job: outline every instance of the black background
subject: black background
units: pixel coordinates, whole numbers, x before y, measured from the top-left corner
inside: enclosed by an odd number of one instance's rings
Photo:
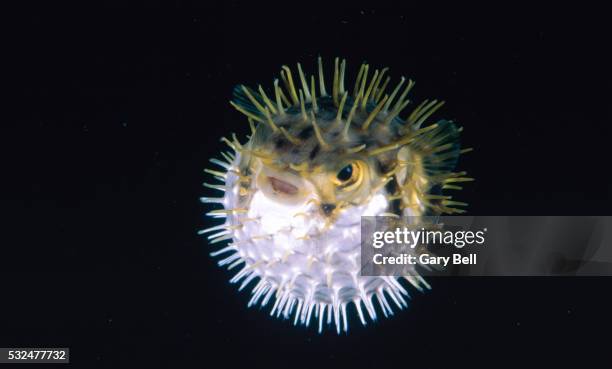
[[[392,76],[416,79],[413,99],[440,98],[448,101],[442,113],[465,127],[463,143],[477,150],[461,159],[460,167],[478,179],[458,197],[470,203],[470,215],[608,215],[612,199],[608,180],[610,123],[609,32],[602,10],[579,6],[562,8],[506,5],[419,8],[411,5],[380,7],[290,2],[283,5],[250,7],[234,4],[188,11],[180,2],[169,8],[28,10],[13,16],[3,58],[12,62],[5,70],[12,83],[8,108],[18,114],[4,122],[4,184],[8,184],[0,266],[3,282],[0,347],[71,347],[71,367],[137,367],[298,366],[323,367],[448,366],[565,364],[605,359],[611,322],[610,278],[444,278],[430,280],[434,290],[425,294],[415,292],[409,309],[364,328],[353,318],[348,335],[324,334],[269,317],[266,310],[246,309],[249,294],[226,282],[232,274],[217,267],[208,254],[212,249],[195,232],[206,224],[198,197],[211,193],[201,187],[208,159],[223,147],[218,138],[231,132],[247,134],[248,122],[228,105],[232,87],[238,83],[271,85],[282,64],[301,62],[312,73],[317,54],[323,56],[329,69],[334,56],[346,57],[351,77],[363,59],[375,67],[390,66]]]

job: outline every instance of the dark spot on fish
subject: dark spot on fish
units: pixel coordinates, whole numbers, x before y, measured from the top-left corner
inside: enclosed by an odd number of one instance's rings
[[[309,155],[309,159],[312,160],[314,159],[319,152],[320,150],[320,146],[321,145],[317,144],[310,153]]]
[[[298,137],[301,139],[305,140],[311,137],[313,133],[314,130],[312,126],[308,126],[298,133]]]
[[[287,141],[281,138],[280,138],[276,140],[274,144],[276,149],[281,149],[287,145]]]
[[[390,181],[385,185],[386,192],[391,194],[395,193],[398,189],[397,182],[394,180]]]
[[[396,200],[392,200],[389,207],[390,212],[397,214],[400,214],[401,212],[401,204],[400,199],[394,199]]]

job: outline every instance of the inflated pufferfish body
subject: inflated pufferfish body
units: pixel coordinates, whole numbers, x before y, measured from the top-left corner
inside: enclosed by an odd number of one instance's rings
[[[230,282],[242,282],[240,289],[255,282],[249,305],[274,303],[271,313],[308,325],[314,313],[321,331],[323,322],[334,322],[338,331],[347,329],[347,306],[353,304],[362,323],[367,324],[362,307],[373,321],[377,316],[377,307],[386,316],[392,313],[391,302],[401,309],[406,306],[408,293],[397,277],[372,277],[360,275],[360,216],[412,216],[464,212],[456,206],[467,205],[442,195],[442,191],[460,189],[457,183],[471,180],[462,172],[452,172],[460,153],[459,130],[451,121],[441,120],[434,124],[426,124],[427,119],[444,103],[435,100],[422,102],[404,120],[399,116],[409,103],[407,95],[415,83],[402,79],[393,90],[386,90],[391,78],[385,76],[387,69],[376,70],[370,78],[368,64],[361,66],[352,92],[344,86],[345,62],[336,60],[331,95],[326,91],[322,63],[319,57],[318,85],[315,77],[306,78],[299,63],[297,80],[286,65],[280,71],[285,89],[275,80],[273,93],[268,95],[260,85],[256,91],[245,86],[237,86],[232,105],[248,117],[253,132],[247,143],[240,143],[235,136],[230,140],[222,138],[234,151],[222,153],[226,161],[211,159],[222,171],[206,170],[224,183],[205,186],[225,192],[221,198],[203,198],[203,202],[219,204],[223,207],[207,214],[213,217],[224,219],[224,223],[205,230],[211,243],[230,242],[212,255],[225,255],[218,265],[243,266]],[[412,270],[404,279],[419,290],[430,286]]]

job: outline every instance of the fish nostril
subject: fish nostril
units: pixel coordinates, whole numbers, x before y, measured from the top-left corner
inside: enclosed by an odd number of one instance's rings
[[[330,215],[332,212],[336,207],[336,205],[327,203],[325,203],[321,205],[321,209],[322,209],[325,215]]]

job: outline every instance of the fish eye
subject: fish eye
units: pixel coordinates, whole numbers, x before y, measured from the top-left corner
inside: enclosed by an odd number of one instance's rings
[[[351,179],[353,175],[353,165],[352,163],[345,166],[338,172],[336,176],[338,180],[342,181],[340,182],[345,182]]]
[[[331,180],[340,190],[345,192],[354,190],[360,186],[363,181],[364,174],[364,170],[363,165],[360,161],[354,161],[344,166],[337,172],[332,176]]]

